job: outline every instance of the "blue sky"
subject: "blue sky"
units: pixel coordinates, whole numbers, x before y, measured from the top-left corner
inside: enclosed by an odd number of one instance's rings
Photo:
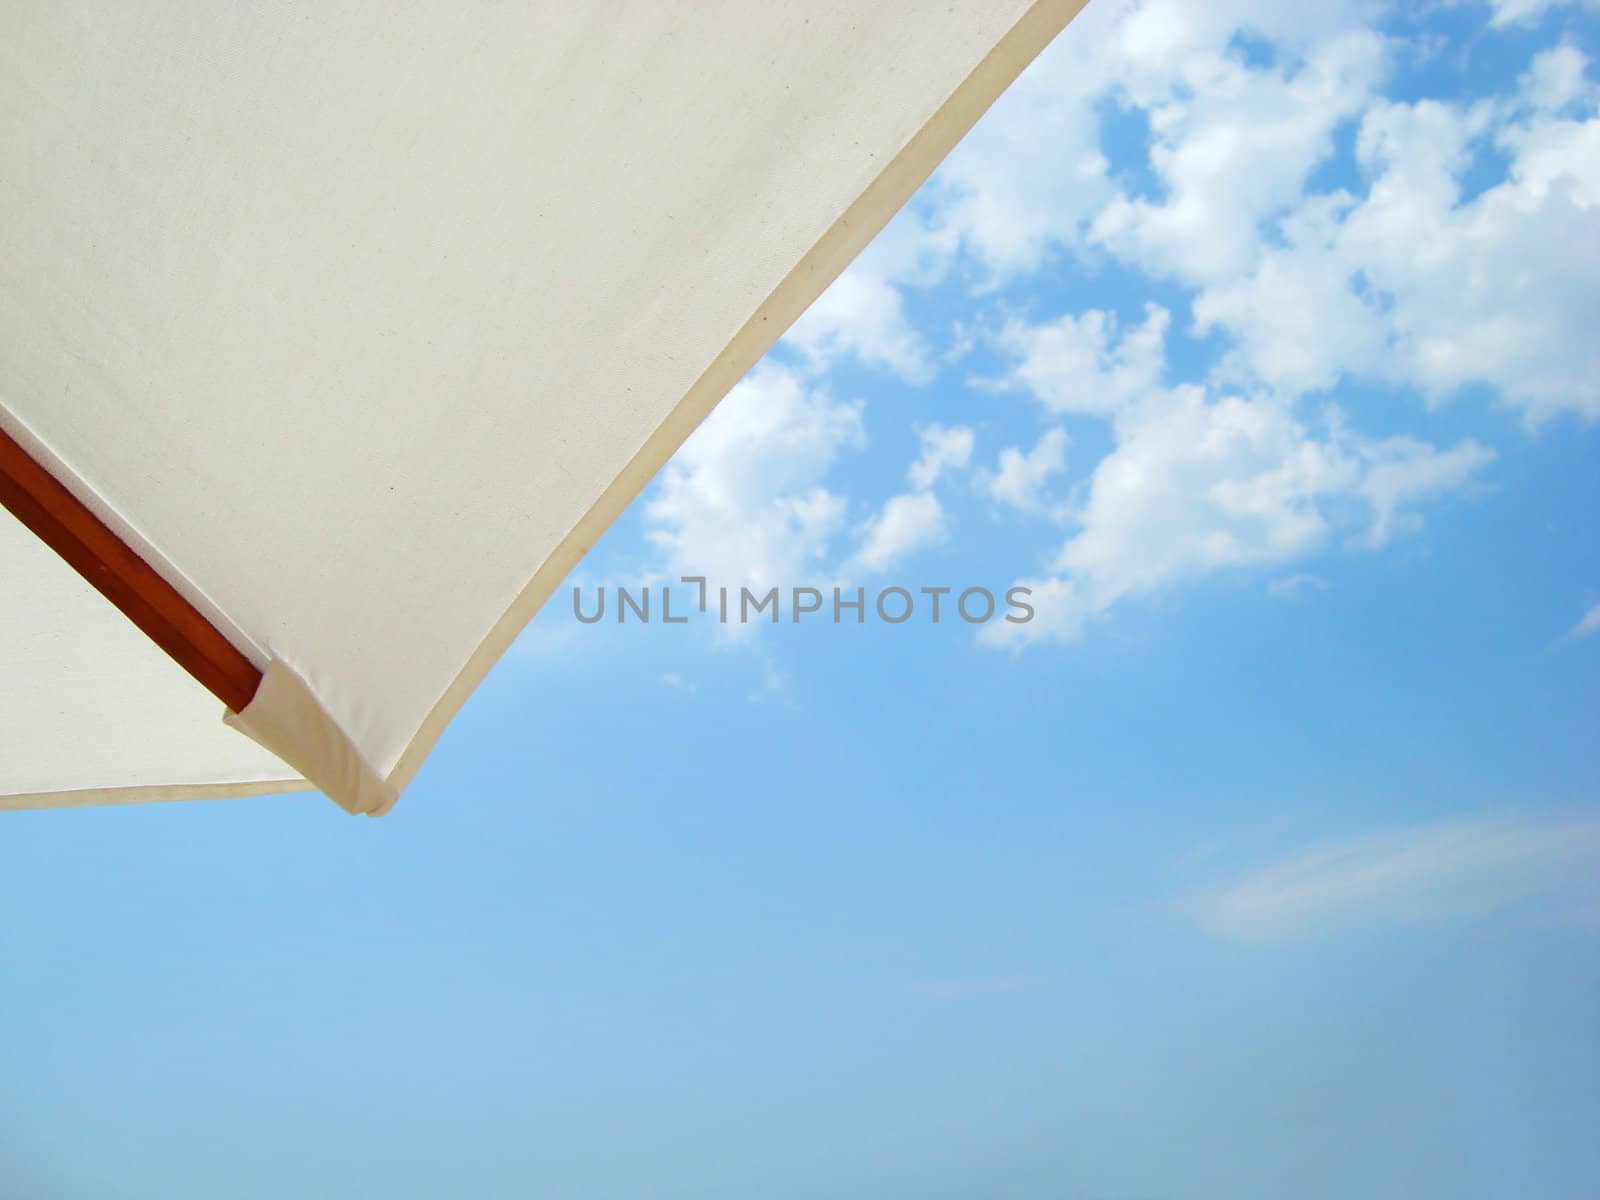
[[[1030,624],[577,625],[562,591],[464,710],[393,816],[356,822],[318,796],[7,815],[0,843],[0,1193],[31,1197],[1033,1197],[1570,1198],[1600,1179],[1600,538],[1600,20],[1593,5],[1532,0],[1406,6],[1094,0],[870,250],[714,415],[579,568],[584,588],[657,585],[689,573],[756,587],[1032,586],[1040,611]]]

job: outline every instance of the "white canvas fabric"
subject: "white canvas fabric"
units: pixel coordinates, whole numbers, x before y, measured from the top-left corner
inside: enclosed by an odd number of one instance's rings
[[[219,703],[51,550],[9,514],[0,509],[0,664],[0,762],[4,768],[0,809],[238,795],[308,787],[295,772],[262,747],[218,721]]]
[[[90,656],[78,631],[123,619],[90,591],[67,619],[9,556],[37,557],[15,533],[0,543],[8,629],[1,715],[48,691],[58,716],[31,724],[30,747],[0,741],[0,796],[199,782],[233,792],[309,778],[352,811],[385,811],[474,685],[587,548],[712,407],[906,199],[983,110],[1080,7],[1083,0],[753,4],[740,0],[416,4],[348,0],[202,5],[170,0],[14,0],[0,9],[0,426],[27,446],[269,674],[257,700],[227,728],[200,686],[127,717],[141,671],[172,677],[158,650],[111,636]],[[66,695],[96,690],[101,674],[128,680],[91,705]],[[79,769],[78,746],[98,739],[94,770]],[[239,729],[294,768],[275,770]]]

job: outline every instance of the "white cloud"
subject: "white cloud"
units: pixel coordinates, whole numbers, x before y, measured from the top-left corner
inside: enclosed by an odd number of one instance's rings
[[[1251,267],[1261,241],[1261,224],[1299,200],[1307,174],[1331,152],[1333,131],[1339,122],[1363,110],[1384,73],[1383,39],[1367,30],[1340,33],[1313,47],[1307,60],[1282,67],[1253,67],[1225,54],[1190,63],[1184,94],[1159,103],[1149,112],[1153,140],[1149,159],[1167,194],[1161,202],[1122,197],[1109,204],[1094,221],[1095,239],[1153,275],[1199,284],[1221,281]]]
[[[1334,444],[1316,439],[1278,403],[1229,396],[1212,403],[1198,387],[1178,388],[1123,419],[1118,428],[1118,446],[1096,469],[1077,533],[1060,551],[1055,568],[1084,582],[1092,611],[1100,611],[1124,595],[1153,590],[1183,576],[1224,567],[1286,561],[1319,545],[1328,529],[1317,499],[1353,489],[1359,467]]]
[[[1319,549],[1350,508],[1362,507],[1371,515],[1365,538],[1374,546],[1384,544],[1402,524],[1410,506],[1459,487],[1492,457],[1471,441],[1443,451],[1407,437],[1372,442],[1347,433],[1335,413],[1322,429],[1306,424],[1285,401],[1272,396],[1213,395],[1205,385],[1161,386],[1160,345],[1139,351],[1146,360],[1142,386],[1108,415],[1116,446],[1095,467],[1083,505],[1069,515],[1078,528],[1056,555],[1050,576],[1021,581],[1035,590],[1036,619],[1028,624],[985,627],[984,639],[1006,644],[1078,636],[1085,622],[1127,597],[1145,594],[1221,569],[1287,563]],[[1055,346],[1015,330],[1008,344],[1028,350],[1040,346],[1054,362]],[[1031,387],[1047,408],[1060,393],[1049,387]],[[1016,366],[1018,379],[1037,378],[1025,358]],[[1115,359],[1119,347],[1103,347]]]
[[[1497,28],[1509,26],[1534,24],[1548,12],[1558,8],[1572,6],[1576,2],[1591,10],[1600,10],[1600,4],[1593,0],[1488,0],[1491,10],[1490,25]]]
[[[1559,0],[1490,0],[1491,15],[1490,26],[1497,27],[1530,23],[1542,16],[1544,12],[1553,7]]]
[[[1582,52],[1570,44],[1562,44],[1535,56],[1528,71],[1520,82],[1521,95],[1536,111],[1553,113],[1593,96],[1596,86],[1586,78],[1588,61]]]
[[[1171,317],[1166,309],[1149,303],[1142,323],[1119,335],[1117,316],[1107,311],[1091,310],[1077,316],[1070,314],[1035,326],[1017,319],[1008,322],[998,337],[998,345],[1014,357],[1017,365],[1007,382],[1029,394],[1052,412],[1108,416],[1160,389],[1165,365],[1164,341]]]
[[[1586,637],[1600,631],[1600,603],[1589,609],[1568,634],[1569,638],[1574,639]]]
[[[1272,595],[1292,599],[1303,597],[1313,592],[1325,591],[1331,586],[1326,579],[1311,573],[1297,573],[1271,580],[1267,588]]]
[[[1064,470],[1068,439],[1064,430],[1056,428],[1045,432],[1031,451],[1025,452],[1014,446],[1001,451],[996,469],[984,474],[981,482],[984,489],[992,498],[1006,505],[1027,512],[1038,512],[1044,507],[1042,491],[1051,478]]]
[[[1367,303],[1379,306],[1391,334],[1385,374],[1438,400],[1466,383],[1487,382],[1536,422],[1565,411],[1600,418],[1600,345],[1593,336],[1600,314],[1600,115],[1581,122],[1537,113],[1496,130],[1494,137],[1511,159],[1509,178],[1462,205],[1460,179],[1468,161],[1465,146],[1484,119],[1482,108],[1462,111],[1424,103],[1378,105],[1363,122],[1357,153],[1375,177],[1367,199],[1353,208],[1335,237],[1334,251],[1370,285]]]
[[[658,550],[664,573],[704,575],[715,584],[761,586],[788,585],[819,570],[832,538],[846,522],[847,501],[821,484],[839,451],[863,443],[860,404],[837,403],[787,368],[768,360],[737,385],[669,463],[644,506],[648,537]]]
[[[970,461],[975,442],[975,435],[971,428],[962,426],[948,427],[934,425],[920,431],[921,453],[910,469],[908,478],[916,490],[925,490],[932,487],[946,470],[964,469]]]
[[[1027,624],[984,628],[989,641],[1014,642],[1078,636],[1086,619],[1100,614],[1124,597],[1152,592],[1183,579],[1230,567],[1280,563],[1304,555],[1322,543],[1329,529],[1320,500],[1353,491],[1360,479],[1359,465],[1333,444],[1316,439],[1278,403],[1232,397],[1210,402],[1200,387],[1184,387],[1170,392],[1120,422],[1117,447],[1096,467],[1085,504],[1074,516],[1079,529],[1059,550],[1050,579],[1021,581],[1035,589],[1036,620]]]
[[[866,364],[885,367],[912,384],[927,383],[934,375],[933,358],[925,340],[912,327],[907,319],[902,294],[889,279],[859,264],[845,271],[785,335],[785,342],[805,355],[815,369],[824,369],[835,359],[849,354]]]
[[[1385,0],[1322,0],[1315,4],[1267,4],[1257,0],[1215,0],[1202,6],[1187,0],[1126,0],[1103,7],[1107,35],[1099,48],[1109,62],[1104,71],[1137,103],[1148,107],[1190,90],[1215,74],[1217,59],[1234,57],[1237,35],[1248,34],[1272,46],[1280,62],[1293,67],[1312,58],[1317,48],[1333,38],[1369,27],[1386,6]]]
[[[1232,52],[1233,38],[1245,29],[1277,44],[1291,70],[1331,39],[1356,31],[1379,7],[1375,0],[1325,0],[1313,5],[1267,5],[1255,0],[1218,0],[1201,6],[1184,0],[1097,0],[1037,59],[934,176],[925,199],[927,239],[941,257],[965,252],[993,283],[1039,271],[1056,252],[1085,250],[1089,228],[1117,194],[1101,144],[1101,109],[1108,105],[1151,109],[1153,118],[1174,122],[1180,98],[1200,93],[1220,94],[1251,79]],[[1245,182],[1278,169],[1268,160],[1238,164],[1229,181]],[[1298,85],[1305,91],[1329,65],[1324,55]],[[1274,149],[1299,156],[1305,148],[1286,137]],[[1226,113],[1213,110],[1210,127],[1226,132]],[[1192,192],[1186,202],[1191,212],[1202,199]],[[1204,169],[1206,155],[1192,156],[1192,165]]]
[[[1457,490],[1494,457],[1493,452],[1470,439],[1445,452],[1411,438],[1397,437],[1369,445],[1366,455],[1368,462],[1359,490],[1370,506],[1372,521],[1368,537],[1373,545],[1384,545],[1396,531],[1397,521],[1404,505]]]
[[[918,226],[942,258],[963,252],[996,279],[1039,271],[1055,250],[1084,257],[1098,247],[1156,277],[1173,278],[1197,290],[1194,309],[1198,332],[1223,331],[1238,342],[1224,365],[1224,377],[1295,393],[1329,389],[1348,376],[1414,387],[1433,403],[1472,383],[1489,384],[1536,423],[1561,413],[1600,418],[1600,296],[1600,121],[1586,60],[1574,45],[1557,45],[1534,58],[1513,101],[1471,104],[1382,100],[1391,46],[1369,26],[1381,6],[1367,3],[1272,5],[1236,0],[1202,6],[1171,0],[1107,0],[1089,7],[936,176]],[[1129,193],[1113,179],[1100,151],[1099,110],[1110,104],[1142,109],[1150,128],[1149,166],[1162,190],[1158,199]],[[1366,194],[1305,195],[1307,182],[1333,151],[1335,131],[1345,122],[1360,123],[1359,160],[1370,181]],[[1462,203],[1462,180],[1491,140],[1510,160],[1509,178]],[[1497,0],[1493,20],[1501,25],[1530,20],[1555,5],[1540,0]],[[1245,32],[1272,46],[1271,62],[1245,61],[1234,40]]]
[[[1411,386],[1435,403],[1470,383],[1488,383],[1535,424],[1563,412],[1600,418],[1600,344],[1592,335],[1600,320],[1600,120],[1581,54],[1567,46],[1537,57],[1514,104],[1374,101],[1361,117],[1356,156],[1371,182],[1366,195],[1306,196],[1283,218],[1278,242],[1261,239],[1246,270],[1200,282],[1194,310],[1199,331],[1224,330],[1237,340],[1224,373],[1292,393],[1329,388],[1346,375]],[[1506,179],[1463,202],[1462,179],[1490,139],[1511,161]],[[1575,104],[1587,106],[1588,117],[1558,115]]]
[[[893,496],[864,529],[862,546],[846,570],[855,569],[876,574],[889,570],[916,550],[942,542],[947,534],[943,509],[937,497],[930,492],[920,491]]]
[[[943,505],[930,489],[949,470],[966,468],[971,458],[976,436],[969,427],[929,426],[920,432],[921,452],[907,473],[914,490],[891,497],[878,512],[862,526],[860,549],[840,570],[845,574],[858,573],[877,574],[887,571],[918,550],[946,541],[948,536]]]
[[[1569,906],[1600,889],[1600,818],[1508,815],[1451,820],[1412,829],[1325,843],[1184,895],[1172,903],[1171,909],[1210,935],[1235,939],[1268,940],[1300,937],[1351,922],[1403,921],[1481,918],[1535,898],[1551,898]]]
[[[1099,120],[1093,98],[1109,84],[1103,66],[1094,58],[1092,25],[1098,21],[1100,5],[1093,5],[1058,38],[996,103],[990,114],[964,139],[934,176],[927,192],[929,234],[948,255],[961,248],[983,268],[987,283],[1039,270],[1052,247],[1077,245],[1081,230],[1112,193],[1099,143]]]
[[[1242,384],[1257,380],[1287,395],[1329,390],[1346,374],[1374,374],[1380,369],[1387,341],[1383,318],[1353,291],[1354,272],[1329,248],[1338,224],[1354,201],[1347,193],[1310,199],[1281,223],[1284,245],[1263,255],[1252,272],[1225,279],[1200,291],[1193,305],[1196,333],[1226,330],[1237,344],[1224,358],[1219,375]]]

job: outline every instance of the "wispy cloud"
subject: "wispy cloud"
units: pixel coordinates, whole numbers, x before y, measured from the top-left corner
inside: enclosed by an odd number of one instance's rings
[[[1045,507],[1042,493],[1051,478],[1065,470],[1068,437],[1062,428],[1053,428],[1043,433],[1033,450],[1025,452],[1018,447],[1009,447],[1001,451],[996,469],[981,476],[980,485],[997,502],[1025,512],[1038,512]]]
[[[948,427],[933,425],[920,431],[921,453],[907,474],[914,489],[925,490],[932,487],[946,471],[964,469],[970,462],[975,442],[975,435],[972,429],[964,426]]]
[[[1600,631],[1600,604],[1596,604],[1587,612],[1569,632],[1569,639],[1578,639],[1587,637]]]
[[[862,548],[846,569],[874,573],[886,571],[916,550],[943,542],[948,536],[942,505],[932,492],[912,492],[893,497],[885,505],[882,511],[869,521],[865,529]]]
[[[1272,580],[1268,585],[1268,592],[1275,596],[1287,598],[1302,598],[1311,593],[1326,591],[1330,586],[1327,580],[1317,575],[1309,573],[1298,573]]]
[[[1600,813],[1576,817],[1511,814],[1451,820],[1407,829],[1324,843],[1186,893],[1169,902],[1168,909],[1210,935],[1241,940],[1280,940],[1301,937],[1351,923],[1439,921],[1481,918],[1517,905],[1543,900],[1558,903],[1563,911],[1586,910],[1600,899]]]

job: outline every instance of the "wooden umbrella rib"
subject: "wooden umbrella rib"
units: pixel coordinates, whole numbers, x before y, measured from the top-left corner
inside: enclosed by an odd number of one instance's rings
[[[260,683],[262,673],[187,600],[4,431],[0,429],[0,504],[17,518],[229,709],[238,713],[250,703]]]

